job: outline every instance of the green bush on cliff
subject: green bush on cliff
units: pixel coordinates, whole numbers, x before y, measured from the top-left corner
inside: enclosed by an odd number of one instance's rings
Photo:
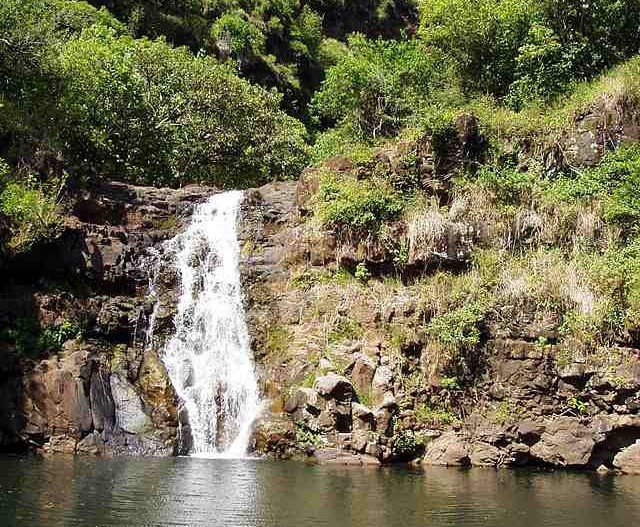
[[[72,176],[99,176],[150,184],[178,186],[188,182],[203,182],[224,186],[244,187],[275,179],[295,177],[307,162],[306,132],[302,124],[281,111],[282,95],[250,84],[237,76],[232,66],[219,63],[215,58],[201,54],[195,56],[185,48],[174,48],[162,40],[135,39],[125,33],[124,28],[107,14],[76,2],[70,3],[51,0],[7,1],[0,6],[0,70],[3,80],[0,84],[0,153],[16,162],[37,164],[43,153],[63,162]],[[67,4],[75,4],[77,9],[67,9]]]
[[[65,179],[54,178],[46,183],[39,182],[36,177],[31,175],[9,180],[5,168],[0,167],[0,171],[5,170],[4,182],[0,180],[0,213],[6,217],[11,236],[8,242],[8,247],[15,252],[25,251],[35,243],[48,240],[60,232],[62,225],[62,218],[61,197]]]
[[[606,309],[603,315],[603,327],[601,331],[605,332],[604,337],[613,341],[617,340],[628,341],[629,333],[637,335],[640,331],[640,239],[636,238],[627,245],[611,247],[601,254],[593,254],[585,255],[582,264],[588,271],[596,292],[602,300]]]
[[[20,318],[14,322],[3,326],[0,330],[0,342],[7,342],[14,345],[17,353],[24,357],[36,357],[47,352],[55,352],[60,350],[66,341],[78,337],[81,333],[80,327],[71,321],[65,320],[57,324],[41,326],[36,319]]]
[[[429,322],[426,329],[429,334],[452,352],[458,352],[471,349],[479,344],[481,334],[478,325],[483,318],[486,310],[479,303],[475,302],[467,304],[462,307],[437,315]]]
[[[316,213],[324,225],[344,231],[368,231],[375,232],[383,222],[394,219],[402,212],[404,205],[402,196],[385,182],[377,180],[364,180],[360,181],[346,177],[340,178],[331,174],[325,174],[321,180],[318,193],[316,207]]]
[[[640,186],[640,146],[633,144],[623,146],[607,154],[597,166],[580,171],[576,178],[564,177],[552,182],[546,186],[545,193],[549,199],[561,199],[570,202],[591,202],[597,200],[602,203],[602,215],[604,220],[623,229],[626,235],[634,235],[640,228],[640,197],[637,191]]]

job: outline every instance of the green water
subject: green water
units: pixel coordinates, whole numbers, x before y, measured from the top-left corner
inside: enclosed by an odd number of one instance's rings
[[[523,527],[544,526],[609,527],[638,525],[640,521],[640,476],[603,477],[591,474],[559,472],[429,468],[425,470],[363,468],[330,466],[312,466],[299,463],[252,460],[216,460],[185,458],[157,459],[97,459],[0,457],[0,526],[58,527],[123,526],[267,526],[271,527],[342,526],[372,527],[465,526]]]

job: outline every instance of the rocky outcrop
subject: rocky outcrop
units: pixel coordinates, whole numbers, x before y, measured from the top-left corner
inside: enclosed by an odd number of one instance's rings
[[[194,205],[211,194],[213,189],[191,186],[176,190],[139,187],[118,183],[100,183],[77,197],[60,238],[6,261],[2,273],[6,277],[0,291],[0,323],[18,337],[17,343],[1,343],[3,358],[0,374],[0,447],[7,449],[33,448],[52,453],[169,455],[177,452],[178,402],[157,351],[170,324],[175,281],[165,275],[159,286],[165,309],[156,313],[157,340],[148,343],[145,334],[152,306],[147,298],[150,263],[164,241],[172,236],[189,217]]]
[[[640,438],[632,445],[622,450],[614,457],[613,464],[614,467],[620,470],[624,473],[631,474],[640,474]]]
[[[438,356],[416,322],[433,316],[419,305],[420,289],[410,283],[386,285],[381,279],[365,286],[344,281],[336,270],[346,263],[343,240],[331,233],[313,231],[308,200],[317,185],[313,173],[307,173],[298,184],[282,183],[253,191],[243,222],[243,272],[252,340],[262,388],[272,405],[258,425],[257,450],[278,457],[310,457],[320,462],[357,462],[358,456],[369,456],[382,463],[420,459],[426,464],[488,466],[529,465],[633,471],[640,432],[638,395],[640,387],[640,350],[615,346],[586,354],[559,345],[559,319],[539,316],[533,306],[522,306],[510,313],[491,313],[484,322],[480,344],[467,359],[463,387],[454,378],[444,379],[433,374]],[[454,242],[463,263],[473,243],[473,234],[468,245]],[[347,160],[335,159],[331,170],[354,170]],[[374,254],[354,251],[368,261]],[[392,151],[387,155],[389,166],[394,166]],[[422,244],[424,254],[437,252]]]

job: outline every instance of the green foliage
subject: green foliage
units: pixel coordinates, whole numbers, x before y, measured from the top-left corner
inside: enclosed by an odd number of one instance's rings
[[[299,423],[296,423],[295,438],[296,444],[301,445],[317,446],[321,446],[324,442],[323,438],[319,432]]]
[[[421,5],[421,20],[420,35],[426,44],[440,50],[450,58],[463,82],[464,88],[500,95],[505,94],[514,77],[514,66],[519,47],[525,39],[532,14],[530,7],[533,3],[520,0],[472,0],[464,2],[453,0],[422,0]]]
[[[286,350],[292,335],[287,328],[280,326],[272,326],[267,330],[266,339],[266,349],[271,353],[284,353]]]
[[[479,327],[479,322],[484,318],[485,310],[481,304],[477,302],[472,302],[453,310],[437,315],[431,319],[426,328],[428,333],[448,350],[455,353],[466,350],[470,350],[479,344],[481,335]]]
[[[524,105],[533,103],[542,104],[552,99],[566,88],[571,80],[572,64],[569,57],[565,54],[565,48],[553,30],[536,22],[530,27],[524,44],[519,48],[516,62],[515,79],[510,86],[507,101],[511,107],[518,108]]]
[[[640,186],[640,146],[634,144],[621,147],[607,154],[597,166],[581,171],[576,178],[564,177],[550,183],[545,189],[545,194],[551,199],[560,199],[570,202],[589,202],[597,199],[602,201],[603,209],[603,219],[612,224],[623,228],[626,233],[633,235],[639,232],[640,226],[640,197],[637,191]]]
[[[624,246],[615,246],[608,249],[603,254],[591,254],[584,257],[582,263],[587,270],[596,291],[603,300],[605,312],[602,314],[601,331],[612,340],[628,340],[628,332],[637,332],[640,327],[640,239],[636,238]]]
[[[460,384],[459,386],[458,378],[454,376],[450,377],[445,376],[440,379],[440,384],[442,388],[449,390],[456,390],[460,389]]]
[[[62,225],[62,220],[60,200],[65,181],[64,178],[55,178],[46,183],[42,183],[34,176],[27,176],[20,179],[8,179],[7,171],[9,167],[5,164],[0,169],[0,177],[4,171],[4,184],[0,179],[0,213],[7,218],[11,237],[7,246],[16,253],[29,249],[33,244],[53,238],[60,232]]]
[[[527,202],[532,196],[534,183],[539,175],[534,171],[520,171],[514,168],[499,168],[484,164],[473,178],[475,182],[486,190],[490,192],[497,205],[505,210]]]
[[[268,91],[239,79],[233,69],[204,54],[195,56],[185,48],[173,48],[162,40],[133,39],[105,10],[98,11],[81,2],[63,2],[51,0],[8,1],[0,6],[0,34],[8,36],[0,42],[0,107],[0,134],[6,138],[2,148],[12,160],[28,161],[44,149],[63,159],[73,176],[102,176],[142,183],[177,186],[194,181],[226,186],[243,187],[270,180],[296,176],[307,162],[306,133],[302,124],[280,111],[282,97],[274,91]]]
[[[410,460],[419,456],[424,449],[424,443],[422,437],[408,430],[407,430],[395,435],[392,440],[392,452],[394,457],[398,460]]]
[[[106,5],[138,36],[146,35],[151,38],[164,37],[174,45],[187,45],[194,53],[204,49],[225,58],[231,54],[238,64],[240,73],[252,81],[267,87],[277,87],[285,96],[284,103],[286,108],[298,116],[306,116],[306,104],[322,78],[322,69],[335,58],[335,53],[320,43],[329,36],[335,42],[353,32],[365,30],[372,36],[381,33],[399,35],[400,29],[407,26],[415,8],[412,3],[401,0],[357,0],[348,2],[293,0],[217,0],[178,2],[174,0],[155,0],[151,2],[140,0],[91,0],[95,5]]]
[[[0,334],[0,340],[11,343],[15,345],[16,351],[20,356],[27,357],[36,357],[46,352],[55,352],[60,350],[65,342],[81,335],[81,329],[77,324],[66,320],[58,324],[41,327],[36,320],[23,318],[15,321],[15,323],[6,326]]]
[[[365,263],[359,262],[356,267],[354,275],[356,279],[365,284],[368,282],[371,277],[371,274],[367,267]]]
[[[366,231],[376,232],[382,222],[391,220],[396,217],[402,212],[404,205],[402,196],[385,182],[376,180],[364,180],[360,181],[349,178],[339,178],[331,174],[325,174],[322,178],[320,183],[316,206],[316,213],[323,224],[329,227],[347,231]]]
[[[337,156],[344,156],[356,162],[365,162],[370,160],[373,149],[370,141],[359,138],[357,134],[349,123],[344,123],[343,125],[330,129],[316,137],[315,143],[313,145],[312,162],[317,163],[331,158]]]
[[[337,320],[328,334],[327,339],[329,343],[336,343],[346,341],[352,341],[358,339],[362,334],[362,328],[360,324],[357,320],[348,317],[340,316]]]
[[[240,63],[244,62],[249,56],[255,56],[264,53],[266,41],[265,35],[262,32],[246,15],[243,10],[238,10],[231,12],[225,13],[213,23],[211,30],[211,35],[215,40],[219,49],[223,49],[230,54]]]
[[[415,416],[418,423],[425,426],[438,428],[441,427],[445,427],[457,421],[457,417],[451,408],[449,404],[443,403],[437,399],[428,404],[426,403],[418,405],[415,409]]]
[[[369,408],[372,408],[374,404],[374,400],[371,388],[363,391],[364,390],[356,390],[356,397],[358,402],[363,405]]]
[[[398,130],[418,100],[427,97],[430,91],[443,80],[442,66],[433,54],[425,53],[417,41],[409,40],[388,41],[367,39],[361,35],[353,35],[348,42],[348,52],[342,56],[336,64],[328,69],[320,91],[314,96],[313,107],[318,117],[333,123],[348,123],[359,137],[373,138],[390,134]]]
[[[310,373],[306,375],[301,384],[301,387],[311,388],[314,386],[316,378],[316,373],[315,371],[311,371]]]
[[[513,409],[507,401],[502,401],[496,405],[491,414],[492,420],[498,424],[503,425],[513,421],[515,417]]]
[[[305,269],[305,270],[294,275],[290,280],[290,284],[294,287],[307,291],[314,287],[316,285],[331,280],[331,273],[323,269],[319,271],[312,269]]]
[[[193,57],[186,49],[174,49],[164,43],[115,36],[110,30],[95,28],[66,44],[61,61],[66,80],[60,105],[66,110],[68,126],[64,130],[72,139],[74,159],[88,163],[97,173],[110,173],[131,181],[178,186],[188,181],[206,182],[224,186],[247,186],[271,179],[296,176],[307,160],[302,125],[278,111],[280,96],[248,84],[235,76],[232,71],[206,56]]]
[[[583,415],[588,413],[588,404],[583,401],[578,397],[571,397],[568,401],[569,408],[573,410],[579,414],[579,415]]]
[[[470,92],[489,93],[500,97],[508,94],[509,103],[515,107],[533,103],[548,102],[576,80],[583,80],[637,52],[640,41],[640,5],[638,1],[598,0],[587,2],[575,0],[472,0],[465,2],[454,0],[422,0],[421,5],[421,23],[420,34],[425,43],[441,51],[454,65],[465,89]]]

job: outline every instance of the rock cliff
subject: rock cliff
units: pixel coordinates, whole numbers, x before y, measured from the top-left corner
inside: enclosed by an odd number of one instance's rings
[[[535,306],[519,305],[515,312],[495,313],[484,320],[479,342],[461,374],[465,383],[436,374],[439,360],[420,327],[427,316],[414,275],[444,268],[465,269],[483,225],[459,221],[444,225],[439,238],[425,241],[409,250],[405,275],[401,280],[389,275],[391,254],[382,246],[343,237],[314,223],[310,215],[315,173],[308,171],[299,182],[278,182],[247,191],[240,218],[241,270],[252,343],[262,394],[268,406],[255,428],[254,447],[258,452],[277,457],[311,458],[323,462],[362,464],[417,461],[427,464],[493,466],[525,464],[638,472],[640,435],[640,350],[617,345],[603,353],[570,353],[558,344],[559,320],[540,318]],[[193,206],[214,191],[208,188],[154,189],[109,183],[78,197],[61,238],[5,265],[0,308],[1,322],[16,334],[23,328],[58,334],[58,349],[41,347],[30,354],[4,342],[0,387],[0,443],[4,449],[35,448],[49,453],[168,455],[184,452],[189,445],[179,440],[178,427],[188,425],[157,353],[164,337],[170,332],[175,300],[175,278],[170,269],[160,269],[156,330],[158,337],[149,343],[146,332],[153,305],[147,291],[151,262],[163,243],[183,226]],[[340,269],[354,269],[360,261],[368,261],[377,274],[365,283]],[[423,177],[437,185],[426,146]],[[380,151],[377,158],[394,169],[396,151]],[[335,159],[335,170],[352,170],[347,160]],[[77,332],[62,331],[72,322]]]
[[[169,455],[177,452],[176,433],[178,422],[176,398],[156,349],[146,342],[146,329],[152,307],[148,299],[149,263],[162,242],[175,233],[190,214],[193,205],[212,193],[210,188],[189,187],[179,190],[145,188],[116,183],[104,183],[78,196],[66,220],[64,231],[57,239],[8,261],[4,267],[0,298],[0,322],[5,329],[0,381],[0,448],[17,450],[31,447],[46,452]]]

